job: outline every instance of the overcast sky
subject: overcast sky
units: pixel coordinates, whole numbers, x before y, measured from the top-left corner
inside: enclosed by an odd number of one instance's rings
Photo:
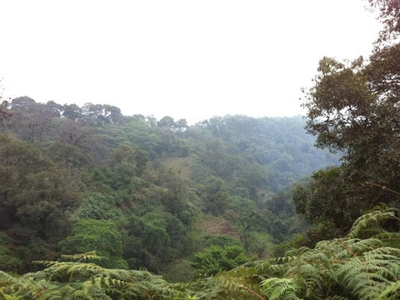
[[[301,87],[309,86],[318,66],[318,61],[324,56],[352,59],[361,54],[368,55],[378,34],[379,25],[374,16],[365,9],[366,0],[267,0],[259,1],[211,0],[109,1],[94,0],[42,1],[0,0],[0,73],[7,96],[28,96],[39,102],[75,103],[81,106],[87,102],[116,105],[124,115],[143,114],[159,118],[168,115],[176,119],[184,118],[193,123],[216,115],[239,114],[257,117],[270,116],[290,116],[302,113],[300,107]]]

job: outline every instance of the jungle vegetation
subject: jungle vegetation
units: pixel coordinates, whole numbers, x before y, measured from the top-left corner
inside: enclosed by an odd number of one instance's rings
[[[193,125],[167,116],[160,120],[144,115],[123,116],[116,106],[87,103],[82,107],[73,104],[39,103],[28,97],[5,100],[0,107],[0,295],[1,299],[287,299],[372,299],[400,299],[400,159],[399,155],[400,107],[400,4],[391,0],[369,0],[371,8],[378,11],[384,27],[369,57],[346,62],[327,57],[322,58],[312,87],[305,89],[302,104],[307,110],[306,117],[256,119],[244,116],[215,117]]]
[[[0,258],[2,270],[19,274],[37,270],[38,266],[31,262],[37,260],[55,260],[61,255],[71,255],[93,251],[105,258],[98,262],[102,267],[128,269],[144,268],[157,274],[163,274],[173,280],[187,279],[197,273],[193,267],[196,254],[204,250],[208,253],[217,247],[224,247],[243,257],[240,263],[251,257],[263,257],[277,244],[306,228],[306,222],[294,214],[294,206],[287,188],[297,180],[312,173],[313,168],[324,167],[337,163],[337,158],[313,147],[315,139],[306,134],[303,128],[305,123],[301,117],[256,119],[243,116],[218,117],[190,126],[183,120],[175,121],[168,116],[159,120],[139,115],[124,117],[118,108],[88,103],[82,107],[52,103],[41,104],[25,96],[11,100],[7,109],[8,117],[4,120],[0,137],[0,231],[1,237]]]

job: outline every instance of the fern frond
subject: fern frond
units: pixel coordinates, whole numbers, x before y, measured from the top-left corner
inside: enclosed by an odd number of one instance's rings
[[[297,285],[295,281],[291,278],[269,278],[260,283],[263,290],[268,297],[268,299],[273,300],[277,299],[281,300],[292,299],[301,299],[296,296],[297,292],[301,290],[301,287]]]
[[[399,280],[395,282],[394,282],[388,286],[382,292],[379,296],[378,300],[396,300],[400,298],[400,280]]]
[[[382,247],[364,253],[364,255],[360,257],[353,257],[341,266],[336,273],[337,279],[356,295],[361,299],[377,299],[383,290],[394,281],[396,281],[400,273],[400,249],[387,247]]]
[[[71,255],[61,255],[61,258],[65,259],[69,261],[75,261],[80,262],[85,261],[96,260],[107,259],[106,257],[97,255],[96,251],[92,251],[84,253]]]
[[[337,295],[333,295],[335,296],[330,296],[327,298],[324,299],[326,300],[349,300],[349,298]]]
[[[350,257],[360,256],[365,252],[367,252],[373,249],[379,248],[384,246],[383,242],[380,240],[376,238],[360,239],[356,238],[352,238],[346,239],[348,238],[344,239],[338,239],[337,238],[336,243],[341,246],[344,252],[348,252],[346,256],[343,252],[338,253],[340,258],[345,256]]]
[[[396,219],[395,213],[392,211],[383,212],[381,211],[373,211],[373,212],[365,214],[357,219],[354,223],[352,227],[348,236],[350,238],[357,238],[355,237],[364,238],[368,238],[373,236],[384,232],[380,224],[383,220],[384,221],[391,219]]]
[[[75,291],[72,295],[72,298],[75,299],[90,300],[94,300],[92,296],[85,290],[77,290],[79,291]]]
[[[380,233],[375,236],[374,237],[380,240],[387,246],[398,248],[400,248],[400,234],[397,232],[383,232],[385,233]]]

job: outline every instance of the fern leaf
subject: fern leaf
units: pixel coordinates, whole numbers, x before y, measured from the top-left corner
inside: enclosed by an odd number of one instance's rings
[[[260,283],[263,290],[270,300],[274,300],[279,299],[283,300],[288,299],[301,299],[296,296],[296,292],[300,290],[300,287],[295,283],[293,279],[289,278],[269,278]]]
[[[379,296],[378,300],[396,300],[400,298],[400,280],[399,280],[395,282],[385,288]]]
[[[380,225],[380,222],[391,219],[395,219],[395,213],[392,211],[383,212],[379,211],[373,211],[373,212],[365,214],[357,219],[354,223],[352,227],[348,236],[351,238],[361,237],[362,238],[368,238],[378,234],[385,232]]]
[[[62,255],[61,257],[69,261],[76,261],[80,262],[84,261],[97,260],[106,259],[106,257],[100,256],[96,254],[96,251],[89,251],[91,252],[81,253],[83,254],[66,255]]]

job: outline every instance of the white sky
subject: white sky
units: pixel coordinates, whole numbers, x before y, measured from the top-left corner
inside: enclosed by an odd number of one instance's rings
[[[0,74],[8,96],[28,96],[39,102],[75,103],[81,106],[87,102],[115,105],[121,109],[124,115],[143,114],[159,118],[168,115],[176,119],[184,118],[193,123],[216,115],[241,114],[257,117],[270,116],[290,116],[302,113],[300,107],[301,87],[308,86],[315,75],[319,60],[324,56],[352,59],[361,54],[368,54],[377,35],[380,24],[371,13],[365,10],[366,0],[262,0],[195,0],[128,0],[94,0],[42,1],[0,0]]]

